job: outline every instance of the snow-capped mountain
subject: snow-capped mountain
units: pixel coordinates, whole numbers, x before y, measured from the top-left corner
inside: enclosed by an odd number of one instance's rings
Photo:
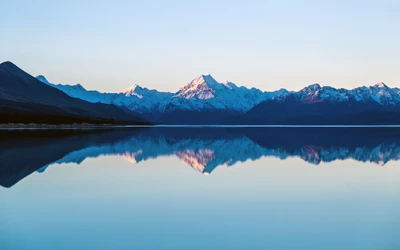
[[[368,102],[373,101],[381,105],[392,105],[400,103],[400,89],[396,88],[391,88],[386,85],[382,82],[381,82],[369,87],[364,86],[349,90],[342,88],[338,89],[328,86],[321,87],[319,84],[313,84],[306,87],[296,93],[292,93],[300,100],[305,103],[309,103],[326,101],[339,102],[354,100],[358,102],[362,102],[364,103]]]
[[[156,90],[150,90],[146,88],[143,88],[137,85],[134,85],[119,93],[102,93],[98,91],[92,90],[86,90],[83,86],[79,84],[73,85],[67,85],[50,83],[44,76],[40,75],[36,77],[37,79],[64,92],[69,96],[81,99],[94,103],[98,103],[113,104],[118,106],[125,107],[133,111],[140,113],[146,112],[152,108],[155,104],[164,102],[172,97],[174,95],[172,93],[164,92],[160,92]]]
[[[327,86],[322,87],[318,84],[313,84],[304,88],[298,92],[294,92],[272,99],[268,99],[256,105],[244,114],[233,118],[227,123],[236,124],[290,124],[294,125],[307,124],[332,124],[341,125],[350,124],[357,125],[366,124],[400,124],[400,90],[397,88],[391,88],[383,83],[379,83],[369,87],[364,86],[349,90],[341,88],[339,89]]]
[[[392,105],[400,103],[400,88],[391,88],[381,82],[369,87],[364,86],[349,90],[342,88],[338,89],[328,86],[321,87],[318,83],[310,85],[297,92],[282,89],[272,92],[264,92],[255,88],[250,89],[243,86],[239,87],[233,83],[227,81],[222,83],[218,82],[210,75],[206,74],[198,77],[182,87],[176,93],[162,92],[152,89],[147,89],[135,84],[119,93],[103,93],[93,90],[86,90],[81,84],[71,85],[55,84],[51,83],[42,75],[37,76],[37,79],[62,91],[71,96],[95,103],[97,102],[122,106],[140,113],[145,113],[149,111],[164,111],[172,106],[178,109],[188,110],[215,109],[229,109],[241,112],[245,112],[263,101],[274,99],[281,99],[287,97],[290,93],[295,99],[306,103],[310,103],[326,101],[339,102],[353,100],[360,102],[366,102],[373,101],[381,105]]]
[[[211,75],[207,74],[208,75],[202,75],[196,78],[186,85],[180,88],[180,90],[173,96],[172,103],[177,104],[183,104],[182,99],[186,99],[191,101],[186,109],[200,109],[209,108],[229,110],[233,110],[241,112],[245,112],[257,104],[267,99],[271,99],[276,97],[285,95],[289,93],[289,91],[282,89],[278,91],[270,92],[264,92],[258,89],[254,88],[249,89],[243,86],[239,87],[233,83],[227,81],[223,83],[217,82]]]
[[[71,96],[95,103],[99,102],[103,103],[112,104],[125,107],[139,113],[144,113],[157,111],[160,112],[170,111],[171,109],[190,110],[214,109],[227,110],[232,110],[240,112],[245,112],[257,104],[264,100],[288,94],[290,92],[284,89],[273,92],[262,92],[261,90],[254,88],[239,87],[231,82],[219,83],[210,75],[202,75],[196,78],[175,93],[161,92],[134,85],[119,93],[101,93],[97,91],[87,90],[79,84],[75,85],[66,85],[50,83],[44,76],[40,75],[37,79],[62,91]]]
[[[37,79],[64,92],[68,95],[94,103],[112,104],[123,107],[141,114],[143,118],[157,123],[174,124],[210,124],[233,123],[278,124],[318,124],[341,123],[346,124],[395,123],[399,121],[392,121],[388,112],[400,112],[400,88],[391,88],[381,82],[369,87],[360,87],[353,89],[335,88],[328,86],[322,86],[317,83],[308,86],[297,92],[282,89],[272,92],[264,92],[255,88],[240,87],[230,81],[222,82],[216,81],[209,73],[198,77],[182,87],[175,93],[157,91],[134,85],[119,93],[101,93],[97,91],[87,90],[81,85],[64,85],[51,83],[43,76],[38,76]],[[372,112],[380,112],[373,122],[365,117],[371,116]],[[363,116],[360,121],[348,117],[350,116]],[[328,120],[327,115],[333,116]],[[301,116],[302,120],[295,118]]]

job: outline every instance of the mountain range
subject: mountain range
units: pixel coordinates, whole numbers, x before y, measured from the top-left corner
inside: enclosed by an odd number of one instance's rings
[[[147,124],[142,118],[138,117],[134,111],[122,109],[114,105],[88,102],[81,99],[72,97],[57,89],[43,83],[22,70],[10,62],[5,62],[0,64],[0,123],[44,123],[59,124],[82,123],[111,124],[119,123],[128,124]]]
[[[130,109],[138,113],[143,118],[157,123],[174,124],[400,124],[400,88],[391,88],[381,82],[369,87],[360,87],[353,89],[337,89],[332,87],[315,84],[310,85],[297,92],[284,89],[268,92],[253,88],[240,87],[231,82],[218,82],[210,75],[201,75],[182,87],[174,93],[152,90],[135,85],[119,93],[103,93],[87,90],[80,85],[66,85],[49,83],[43,75],[36,78],[41,81],[62,91],[71,96],[95,103],[112,104]]]
[[[382,82],[369,87],[360,87],[353,89],[336,88],[314,84],[308,86],[299,91],[292,91],[285,89],[269,92],[237,85],[231,82],[218,82],[209,74],[199,76],[188,83],[175,92],[163,92],[134,85],[120,92],[112,93],[104,93],[94,90],[87,90],[81,84],[71,85],[50,83],[44,76],[40,75],[34,78],[10,62],[0,63],[0,101],[2,117],[1,122],[34,122],[58,120],[63,121],[71,120],[84,122],[145,124],[145,121],[157,124],[206,124],[210,125],[233,124],[263,124],[270,125],[285,124],[302,125],[313,124],[317,125],[322,124],[400,124],[400,89],[389,87]]]
[[[56,88],[73,97],[78,98],[94,103],[98,103],[113,104],[139,113],[143,118],[156,123],[179,124],[219,124],[231,117],[237,115],[242,114],[261,102],[265,100],[288,94],[290,92],[282,89],[274,92],[264,92],[258,89],[254,88],[239,87],[231,82],[218,83],[211,75],[201,75],[174,93],[166,92],[161,92],[134,85],[119,93],[101,93],[97,91],[87,90],[79,84],[75,85],[66,85],[50,83],[44,76],[40,75],[37,79],[48,85]]]
[[[336,89],[328,86],[322,87],[318,84],[311,85],[297,92],[271,99],[266,100],[258,104],[243,115],[239,117],[235,117],[231,122],[241,124],[346,124],[359,124],[363,125],[368,124],[400,124],[400,89],[396,88],[391,88],[383,83],[378,83],[373,86],[367,87],[361,87],[350,90],[344,89]]]

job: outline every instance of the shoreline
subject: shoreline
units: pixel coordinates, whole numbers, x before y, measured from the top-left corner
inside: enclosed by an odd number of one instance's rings
[[[6,124],[0,124],[0,128],[1,130],[16,129],[34,129],[32,130],[40,129],[85,129],[106,128],[113,128],[129,126],[145,127],[149,127],[152,125],[125,125],[103,124],[95,124],[85,123],[63,124],[41,124],[31,123],[27,124],[19,123],[10,123]]]
[[[91,124],[87,123],[77,124],[79,123],[71,124],[38,124],[32,123],[28,124],[16,123],[10,123],[8,124],[0,124],[0,130],[34,130],[57,129],[88,129],[121,128],[148,128],[152,127],[167,128],[400,128],[400,124],[398,125],[393,125],[391,124],[387,125],[383,124],[379,125],[279,125],[281,124],[273,125],[186,125],[182,124],[172,125],[126,125],[104,124]]]

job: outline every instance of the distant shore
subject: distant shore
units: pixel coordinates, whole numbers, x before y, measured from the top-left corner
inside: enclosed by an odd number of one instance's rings
[[[400,125],[383,125],[385,124],[377,125],[314,125],[251,125],[186,125],[182,124],[170,125],[135,125],[113,124],[100,124],[84,123],[62,124],[43,124],[31,123],[27,124],[21,123],[8,123],[6,124],[0,124],[0,129],[4,130],[11,129],[90,129],[113,128],[121,128],[150,127],[191,128],[400,128]]]
[[[14,129],[12,128],[19,129],[25,129],[23,128],[30,129],[50,129],[55,128],[53,129],[66,128],[92,128],[109,127],[113,127],[116,125],[112,124],[96,124],[84,123],[64,124],[41,124],[31,123],[27,124],[19,123],[9,123],[5,124],[0,124],[0,128],[9,129]]]

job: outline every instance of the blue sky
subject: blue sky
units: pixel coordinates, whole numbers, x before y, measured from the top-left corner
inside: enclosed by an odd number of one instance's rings
[[[219,81],[229,80],[237,84],[268,90],[274,90],[284,87],[295,91],[316,81],[322,85],[351,88],[383,81],[390,86],[400,86],[400,2],[396,0],[365,1],[306,1],[285,0],[279,1],[210,1],[100,1],[0,0],[1,9],[0,22],[0,60],[13,62],[33,75],[44,74],[51,82],[72,84],[80,83],[87,88],[104,91],[119,92],[134,84],[173,92],[200,74],[210,73]]]

